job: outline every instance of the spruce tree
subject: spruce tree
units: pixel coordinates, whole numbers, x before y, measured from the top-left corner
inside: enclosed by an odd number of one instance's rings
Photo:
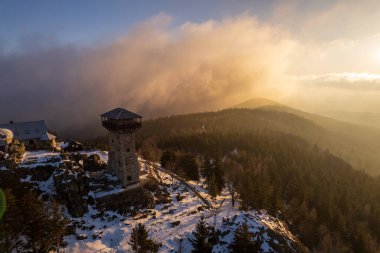
[[[198,165],[196,161],[196,157],[194,155],[190,154],[186,154],[181,157],[180,158],[179,162],[179,166],[184,172],[187,179],[194,180],[196,181],[199,180],[199,172]]]
[[[244,223],[238,228],[237,228],[235,232],[233,241],[231,245],[230,244],[231,253],[252,253],[259,252],[260,248],[259,244],[253,240],[253,235],[249,230],[249,226],[245,223]]]
[[[211,196],[215,197],[220,194],[224,187],[225,183],[224,176],[224,172],[222,166],[221,160],[219,158],[219,152],[212,164],[210,160],[207,156],[203,163],[203,173],[206,178],[206,181],[209,187],[209,192]]]
[[[66,233],[66,226],[68,222],[64,217],[61,209],[60,208],[59,204],[57,201],[53,201],[50,210],[49,219],[47,223],[47,229],[49,234],[50,240],[50,244],[51,242],[49,249],[54,249],[58,251],[61,244]]]
[[[193,232],[194,239],[189,239],[193,247],[192,253],[211,253],[212,251],[213,246],[212,245],[209,241],[210,237],[210,233],[209,228],[205,221],[203,216],[200,221],[197,223],[195,232]]]
[[[1,221],[1,234],[0,239],[2,242],[1,251],[6,252],[11,252],[14,250],[18,251],[17,249],[20,244],[20,234],[23,228],[22,211],[17,204],[17,200],[10,190],[5,190],[6,204],[6,211]]]
[[[222,191],[225,185],[224,176],[224,172],[219,152],[218,153],[216,157],[215,161],[213,165],[213,172],[215,175],[215,177],[218,189],[218,195]]]
[[[202,166],[202,173],[204,177],[205,177],[207,181],[210,179],[212,172],[212,165],[210,161],[210,159],[207,155],[204,159]]]
[[[156,253],[160,247],[161,245],[153,240],[148,238],[148,231],[143,224],[139,223],[139,224],[135,226],[132,230],[131,237],[129,244],[131,245],[134,252],[139,253]]]
[[[50,250],[56,250],[63,242],[63,236],[65,235],[66,221],[63,217],[62,213],[59,209],[58,203],[53,203],[51,208],[46,207],[34,192],[26,192],[21,199],[16,199],[9,190],[6,190],[7,202],[7,210],[1,222],[1,228],[2,232],[0,240],[2,244],[1,252],[25,251],[30,252],[47,252]]]
[[[168,151],[164,151],[162,155],[160,161],[161,159],[161,166],[166,169],[173,169],[167,167],[173,167],[173,166],[176,162],[176,156],[174,152],[170,150],[166,150]]]
[[[213,172],[209,180],[208,185],[208,191],[211,197],[214,198],[218,195],[219,192],[218,187],[214,173]]]
[[[50,241],[50,236],[47,229],[48,225],[48,216],[45,209],[42,201],[38,198],[36,194],[32,192],[29,192],[24,195],[22,199],[24,224],[24,235],[27,240],[27,247],[32,249],[33,252],[37,252],[46,251],[49,249]]]

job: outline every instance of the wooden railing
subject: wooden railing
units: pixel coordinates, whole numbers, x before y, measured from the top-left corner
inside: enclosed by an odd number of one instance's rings
[[[111,131],[132,131],[141,128],[142,125],[141,122],[134,121],[118,120],[119,121],[113,120],[103,120],[102,123],[103,127]]]

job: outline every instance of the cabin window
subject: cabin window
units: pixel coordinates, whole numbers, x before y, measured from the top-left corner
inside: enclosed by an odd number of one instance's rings
[[[29,134],[31,132],[29,130],[25,130],[25,134]]]
[[[130,177],[129,175],[127,178],[127,181],[131,181],[132,179],[131,175]]]

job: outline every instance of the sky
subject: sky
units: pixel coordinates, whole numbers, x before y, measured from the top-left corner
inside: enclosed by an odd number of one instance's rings
[[[351,0],[319,1],[286,0],[238,1],[96,1],[38,1],[0,0],[0,122],[46,119],[48,127],[62,134],[95,136],[102,134],[98,115],[115,107],[124,107],[150,118],[173,114],[223,109],[254,97],[266,97],[307,111],[318,112],[333,110],[379,112],[380,104],[380,8],[380,2],[375,0],[355,1]]]

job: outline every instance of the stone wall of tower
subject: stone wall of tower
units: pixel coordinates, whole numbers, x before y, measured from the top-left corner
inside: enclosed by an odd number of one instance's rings
[[[139,182],[139,178],[140,172],[138,160],[137,155],[135,151],[135,133],[109,132],[109,147],[110,147],[108,160],[108,164],[111,171],[121,180],[124,187],[129,185],[134,184]]]

